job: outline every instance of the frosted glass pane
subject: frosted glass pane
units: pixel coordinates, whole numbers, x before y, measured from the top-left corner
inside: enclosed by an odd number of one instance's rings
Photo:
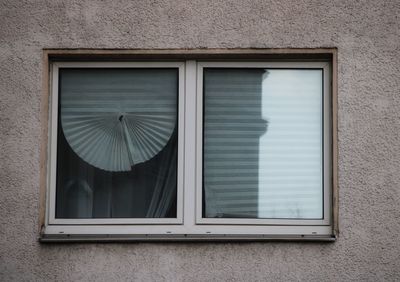
[[[304,219],[318,219],[323,217],[323,150],[322,69],[209,69],[204,70],[204,177],[203,181],[204,217],[228,217]]]

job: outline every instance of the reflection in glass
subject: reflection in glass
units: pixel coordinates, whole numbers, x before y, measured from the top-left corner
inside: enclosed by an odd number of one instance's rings
[[[204,70],[204,134],[203,146],[204,156],[203,179],[203,217],[249,218],[319,219],[323,217],[322,150],[322,103],[322,69],[257,69],[209,68]]]
[[[78,69],[60,69],[60,95],[57,162],[56,218],[151,218],[176,217],[177,153],[177,117],[178,73],[177,69],[84,68]]]

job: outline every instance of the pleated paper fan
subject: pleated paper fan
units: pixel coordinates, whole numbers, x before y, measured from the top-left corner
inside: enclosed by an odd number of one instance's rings
[[[174,117],[168,119],[164,117],[116,113],[105,116],[95,115],[77,115],[65,113],[62,116],[62,123],[65,137],[71,147],[77,154],[81,158],[93,166],[109,171],[129,171],[133,165],[147,161],[157,154],[166,145],[172,134],[175,125],[175,121]]]
[[[133,165],[144,162],[152,158],[165,147],[173,132],[176,124],[176,91],[172,89],[163,89],[159,87],[154,92],[138,93],[127,93],[126,91],[122,94],[117,92],[111,93],[90,91],[84,92],[84,86],[82,92],[74,90],[68,93],[62,93],[61,108],[61,123],[65,138],[74,152],[86,162],[98,168],[108,171],[129,171]]]

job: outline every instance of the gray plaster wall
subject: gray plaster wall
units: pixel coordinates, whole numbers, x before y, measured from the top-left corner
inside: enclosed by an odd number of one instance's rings
[[[236,281],[400,281],[400,55],[400,2],[395,0],[343,1],[300,0],[279,1],[235,0],[119,1],[28,1],[0,0],[0,281],[7,281],[215,281],[219,280]],[[293,48],[338,47],[339,184],[340,192],[340,235],[336,243],[173,243],[93,244],[38,244],[39,201],[40,117],[42,82],[42,48],[252,48]]]

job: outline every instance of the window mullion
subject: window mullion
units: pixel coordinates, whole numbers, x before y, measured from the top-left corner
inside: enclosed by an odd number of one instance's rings
[[[185,142],[185,169],[184,192],[184,225],[189,230],[195,226],[195,201],[196,167],[196,154],[195,150],[196,146],[196,114],[197,116],[196,107],[196,61],[192,60],[187,60],[185,67]]]

